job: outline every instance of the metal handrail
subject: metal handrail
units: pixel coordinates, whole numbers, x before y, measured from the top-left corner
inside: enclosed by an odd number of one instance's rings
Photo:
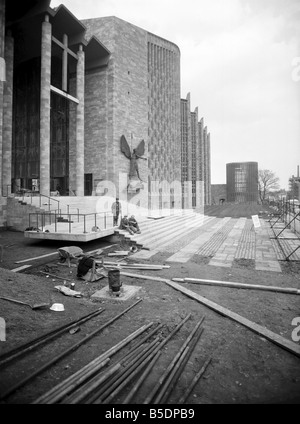
[[[60,201],[52,197],[46,195],[40,194],[42,193],[37,193],[30,191],[25,191],[27,192],[23,192],[23,194],[21,197],[23,202],[25,202],[25,198],[31,197],[30,198],[30,203],[32,206],[33,202],[33,197],[39,197],[39,206],[41,209],[42,205],[42,198],[44,198],[48,199],[48,203],[43,204],[45,205],[48,205],[48,209],[50,212],[51,201],[57,202],[57,210],[60,211]],[[30,196],[29,194],[30,192]]]
[[[83,214],[64,214],[60,212],[54,211],[49,212],[37,212],[29,214],[29,228],[33,228],[32,222],[32,218],[34,215],[36,224],[35,228],[39,229],[39,225],[41,221],[41,231],[43,232],[46,225],[47,219],[51,223],[47,225],[52,225],[53,221],[55,225],[54,232],[57,233],[57,224],[65,222],[69,224],[69,233],[72,234],[72,229],[73,217],[77,217],[79,223],[81,218],[83,218],[83,233],[86,234],[88,233],[87,228],[87,220],[89,217],[93,217],[93,222],[95,225],[95,227],[98,227],[100,219],[103,223],[102,228],[103,230],[107,229],[107,220],[108,216],[113,217],[112,212],[103,212]],[[63,217],[67,217],[67,221],[62,221]]]

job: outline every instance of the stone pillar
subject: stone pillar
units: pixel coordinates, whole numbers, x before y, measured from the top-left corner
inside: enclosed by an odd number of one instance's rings
[[[4,54],[5,34],[5,0],[0,0],[0,198],[2,195],[2,188],[3,190],[2,181],[2,173],[3,159],[2,154],[3,132],[3,116],[4,106],[3,97],[5,77],[5,61],[4,57],[5,53]]]
[[[78,55],[77,72],[76,84],[77,88],[77,98],[79,101],[76,112],[76,196],[84,196],[84,97],[85,89],[84,91],[85,79],[85,54],[81,45],[79,50],[77,54]]]
[[[5,106],[3,114],[3,165],[2,169],[3,183],[3,194],[6,196],[11,194],[11,172],[12,150],[12,143],[13,101],[13,77],[14,47],[14,40],[9,32],[5,39],[5,49],[6,71],[6,82],[4,88],[4,104]]]
[[[208,199],[208,203],[210,206],[212,201],[211,196],[211,139],[210,132],[207,137],[207,178],[207,185]]]
[[[42,25],[41,57],[41,83],[40,118],[40,193],[49,196],[50,194],[50,142],[51,144],[50,135],[50,124],[51,102],[51,92],[50,88],[51,82],[51,62],[52,26],[49,21],[49,16],[45,15],[45,20]]]

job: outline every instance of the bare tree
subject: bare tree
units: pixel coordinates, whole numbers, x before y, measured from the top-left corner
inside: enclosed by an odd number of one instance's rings
[[[270,191],[279,189],[279,179],[273,171],[267,170],[259,170],[258,175],[258,182],[259,196],[262,203],[266,200],[270,192]]]

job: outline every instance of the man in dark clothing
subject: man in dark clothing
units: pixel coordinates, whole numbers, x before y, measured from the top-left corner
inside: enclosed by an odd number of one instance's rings
[[[131,227],[135,228],[137,234],[141,234],[141,232],[137,221],[134,215],[132,215],[129,219],[128,221],[130,226]]]
[[[122,211],[121,205],[119,201],[119,198],[116,198],[116,200],[112,205],[113,223],[114,226],[116,226],[118,225],[119,215],[121,215]]]
[[[121,219],[120,229],[126,230],[132,235],[136,233],[136,228],[131,225],[130,225],[127,214]]]

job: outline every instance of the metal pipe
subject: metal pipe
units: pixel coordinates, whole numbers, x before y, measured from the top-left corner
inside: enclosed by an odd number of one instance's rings
[[[75,389],[79,387],[82,383],[86,382],[91,376],[98,372],[103,368],[110,362],[110,358],[106,358],[106,359],[102,361],[94,367],[93,367],[86,372],[81,374],[78,378],[75,379],[59,391],[46,401],[42,402],[44,404],[54,404],[58,402],[58,401],[62,399]]]
[[[166,403],[175,385],[183,371],[193,351],[201,336],[203,332],[203,329],[200,330],[194,337],[190,344],[185,350],[180,359],[177,363],[174,369],[171,373],[163,388],[162,392],[160,394],[156,399],[155,403]]]
[[[104,373],[99,376],[98,374],[91,384],[91,382],[90,382],[85,385],[87,386],[83,391],[81,387],[81,392],[76,395],[77,396],[72,396],[72,399],[71,399],[61,403],[66,404],[77,404],[84,399],[93,391],[99,387],[102,384],[110,377],[120,369],[121,365],[119,362]]]
[[[208,358],[200,370],[195,376],[191,383],[186,390],[183,396],[179,399],[178,404],[185,404],[187,399],[197,383],[205,372],[212,359],[213,358]]]
[[[145,370],[133,387],[132,389],[123,401],[122,404],[129,404],[133,397],[136,393],[137,391],[146,379],[155,364],[159,358],[162,352],[160,351],[158,351],[153,358],[151,362],[150,362]]]
[[[48,404],[52,403],[52,404],[64,398],[67,394],[71,392],[80,385],[80,384],[97,371],[97,365],[105,359],[110,359],[110,357],[143,332],[147,330],[153,323],[147,325],[142,327],[134,333],[132,334],[102,355],[98,358],[70,377],[63,383],[58,386],[50,391],[46,399]],[[98,377],[97,376],[90,381],[89,381],[82,387],[78,390],[84,389],[94,382]],[[77,383],[83,376],[88,376],[78,384]],[[112,365],[106,372],[110,371],[116,365]],[[73,394],[69,400],[65,403],[69,403],[73,398]],[[45,404],[45,398],[44,401]]]
[[[136,371],[140,372],[141,368],[139,367],[145,365],[145,361],[149,360],[149,356],[155,349],[159,343],[157,340],[154,340],[138,357],[131,362],[126,369],[122,374],[119,379],[102,394],[100,399],[93,404],[106,404],[110,402],[128,383],[136,374]]]
[[[101,308],[81,318],[70,323],[64,325],[31,341],[19,346],[12,350],[0,356],[0,367],[5,364],[6,364],[19,357],[24,355],[29,352],[41,345],[48,342],[53,339],[57,337],[63,333],[78,325],[83,323],[105,311],[106,310]]]
[[[174,377],[178,370],[181,366],[184,361],[184,360],[190,349],[188,345],[184,350],[181,355],[176,362],[176,363],[173,364],[173,368],[170,372],[169,376],[161,388],[155,399],[155,400],[151,403],[156,404],[162,403],[162,399],[166,393],[166,391],[169,387]]]
[[[146,351],[154,345],[158,343],[158,341],[154,340],[149,346],[145,348],[145,347],[140,351],[139,352],[136,358],[132,359],[126,367],[119,371],[119,373],[114,376],[115,377],[103,386],[95,393],[94,393],[92,397],[87,400],[88,405],[89,404],[94,403],[102,403],[102,398],[108,396],[114,388],[118,386],[123,379],[128,374],[128,370],[131,370],[134,365],[135,368],[135,364],[139,357],[140,359],[141,355],[144,355]],[[121,364],[122,366],[122,362],[121,360]]]
[[[107,404],[111,402],[114,397],[127,386],[130,381],[139,373],[140,373],[143,368],[151,361],[153,357],[159,355],[157,354],[161,352],[156,352],[156,349],[153,353],[153,348],[151,353],[151,351],[137,362],[134,369],[120,385],[101,403],[106,404]]]
[[[89,340],[101,331],[106,327],[119,318],[132,308],[139,303],[143,299],[139,299],[138,301],[129,307],[121,313],[103,325],[98,329],[94,331],[89,335],[66,350],[59,355],[48,362],[38,369],[33,372],[33,373],[17,383],[10,388],[5,391],[0,397],[0,399],[4,399],[13,393],[19,388],[24,386],[28,382],[57,362],[75,350],[80,346]]]
[[[49,402],[54,400],[53,397],[61,393],[77,379],[79,378],[100,362],[110,357],[117,352],[124,346],[149,328],[153,324],[151,323],[144,326],[139,329],[110,349],[91,362],[59,384],[50,390],[45,394],[41,396],[34,402],[35,404]],[[60,395],[56,400],[61,399]]]
[[[142,339],[141,340],[134,344],[130,350],[119,362],[120,366],[131,360],[133,355],[137,355],[143,348],[142,344],[143,345],[145,341],[146,341],[159,330],[162,326],[162,324],[160,324],[153,330]],[[94,379],[86,384],[86,388],[93,384],[94,380],[98,382],[98,377],[97,375]],[[73,397],[70,398],[68,403],[72,403],[73,401]],[[111,368],[115,368],[113,364],[107,371],[107,373],[110,369]],[[78,389],[81,391],[83,388]],[[101,384],[99,383],[98,387]],[[87,393],[85,397],[86,397],[88,393]]]
[[[155,352],[156,353],[163,348],[168,341],[172,338],[174,334],[178,332],[179,330],[191,316],[191,314],[188,314],[175,328],[160,344],[156,347]],[[90,398],[88,403],[91,403],[96,400],[99,396],[101,392],[96,393],[91,399]]]
[[[172,369],[174,365],[177,362],[185,348],[186,347],[193,336],[202,323],[205,317],[202,317],[186,340],[179,351],[169,365],[165,372],[160,378],[157,383],[152,390],[143,403],[143,404],[147,404],[151,403],[151,402],[156,395],[158,391],[164,383]]]

